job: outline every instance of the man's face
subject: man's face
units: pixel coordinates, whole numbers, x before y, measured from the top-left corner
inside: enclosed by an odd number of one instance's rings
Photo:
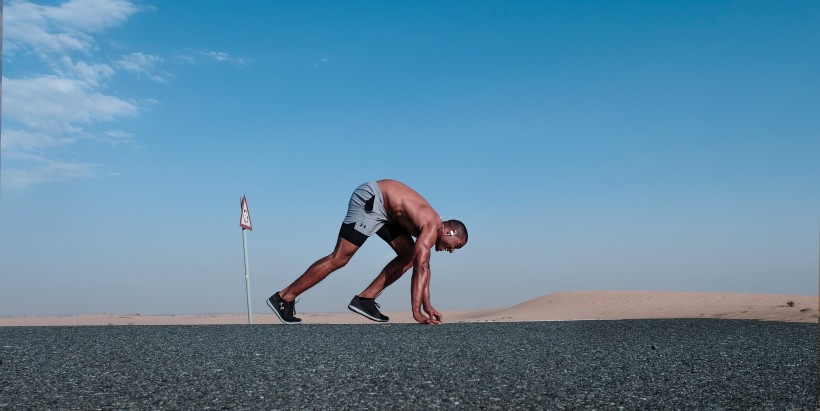
[[[451,253],[460,248],[464,245],[461,239],[456,236],[446,234],[440,236],[435,245],[436,251],[446,251]]]

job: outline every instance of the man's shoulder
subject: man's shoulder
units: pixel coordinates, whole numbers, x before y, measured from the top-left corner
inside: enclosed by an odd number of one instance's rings
[[[399,188],[404,187],[409,188],[408,186],[401,182],[397,180],[389,179],[381,179],[383,180],[378,180],[377,182],[381,187],[394,188]]]

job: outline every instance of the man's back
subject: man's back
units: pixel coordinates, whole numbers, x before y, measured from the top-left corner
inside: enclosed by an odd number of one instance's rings
[[[384,205],[389,217],[396,220],[400,225],[412,235],[418,237],[421,231],[426,230],[437,230],[441,225],[441,220],[439,215],[425,199],[410,187],[398,181],[392,180],[379,180],[378,184],[384,196]]]

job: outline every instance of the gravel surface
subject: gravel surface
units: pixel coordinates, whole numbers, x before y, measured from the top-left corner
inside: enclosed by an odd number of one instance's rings
[[[406,324],[280,326],[276,325],[42,327],[0,327],[0,409],[433,409],[781,409],[818,409],[818,324],[694,319],[507,323],[464,323],[429,326]]]

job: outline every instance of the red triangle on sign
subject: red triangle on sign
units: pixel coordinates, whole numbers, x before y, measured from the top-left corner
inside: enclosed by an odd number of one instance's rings
[[[241,211],[240,222],[239,224],[242,229],[252,230],[252,226],[249,212],[246,198],[243,194],[241,201]]]

